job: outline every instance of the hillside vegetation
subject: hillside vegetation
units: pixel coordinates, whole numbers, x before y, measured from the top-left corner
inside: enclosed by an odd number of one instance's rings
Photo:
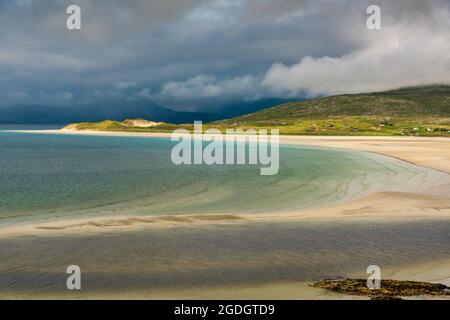
[[[262,127],[279,128],[282,133],[287,134],[354,135],[406,135],[449,136],[450,126],[450,86],[430,86],[424,87],[408,88],[384,92],[374,93],[332,96],[300,102],[287,103],[250,114],[219,122],[215,124],[226,127]]]
[[[246,115],[230,119],[214,122],[204,125],[205,129],[212,127],[221,129],[234,128],[258,128],[279,129],[282,134],[315,135],[404,135],[427,136],[450,136],[450,86],[428,86],[401,89],[384,92],[333,96],[298,102],[287,103]],[[97,123],[83,123],[70,125],[65,128],[81,130],[126,131],[168,132],[181,127],[192,129],[192,124],[180,125],[161,123],[147,127],[140,127],[132,126],[130,120],[122,122],[108,121]]]
[[[84,131],[88,130],[97,131],[112,131],[135,132],[170,132],[178,128],[183,127],[183,125],[179,125],[166,123],[162,122],[155,122],[142,119],[128,119],[121,122],[117,121],[110,120],[106,120],[101,122],[87,122],[70,124],[64,127],[63,130]]]

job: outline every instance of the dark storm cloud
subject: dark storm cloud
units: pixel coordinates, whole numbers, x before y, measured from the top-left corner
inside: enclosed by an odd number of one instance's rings
[[[284,97],[297,96],[305,92],[313,94],[366,90],[434,81],[449,82],[448,34],[449,0],[420,1],[416,0],[381,1],[337,0],[152,0],[109,1],[91,0],[17,0],[0,2],[0,106],[35,104],[44,105],[93,105],[113,101],[120,103],[155,102],[178,109],[193,110],[207,102],[213,104],[215,100],[248,100],[269,97]],[[382,6],[383,30],[377,33],[370,32],[365,28],[366,8],[370,2]],[[66,7],[71,4],[79,4],[82,11],[82,31],[70,31],[65,28]],[[393,65],[399,65],[395,78],[381,71]],[[380,53],[384,43],[388,43],[391,53]],[[423,41],[431,42],[421,48]],[[413,76],[416,82],[408,81]],[[360,76],[368,72],[370,76]],[[417,66],[417,70],[408,66]]]

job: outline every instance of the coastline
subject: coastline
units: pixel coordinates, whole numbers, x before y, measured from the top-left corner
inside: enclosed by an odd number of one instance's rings
[[[166,227],[195,224],[196,225],[249,222],[290,221],[299,219],[312,220],[333,221],[343,219],[350,220],[381,220],[392,219],[400,221],[450,218],[450,184],[445,184],[420,192],[395,192],[389,191],[373,193],[358,199],[349,200],[329,206],[284,212],[276,212],[256,214],[230,214],[135,216],[127,215],[118,215],[103,217],[74,217],[58,218],[53,221],[42,221],[14,224],[0,227],[0,237],[51,233],[58,234],[70,232],[98,232],[104,230],[134,230],[141,227],[145,228]],[[366,152],[394,158],[417,166],[442,172],[450,176],[450,138],[410,137],[356,137],[338,136],[334,137],[324,136],[280,136],[280,144],[332,148]],[[146,133],[95,131],[49,130],[12,130],[11,132],[50,134],[88,135],[138,137],[147,137],[170,138],[170,133]]]
[[[247,230],[234,233],[245,238],[244,234],[258,234],[258,228],[282,225],[309,223],[319,226],[334,226],[346,222],[350,231],[353,225],[358,228],[364,225],[379,225],[387,227],[427,223],[438,225],[447,223],[450,218],[450,185],[445,184],[419,193],[391,192],[378,192],[359,199],[330,206],[284,213],[225,215],[215,214],[205,215],[155,216],[118,216],[83,218],[77,217],[58,219],[51,221],[11,225],[0,228],[0,240],[7,243],[25,239],[46,239],[62,246],[71,239],[100,238],[113,235],[119,239],[123,239],[142,234],[152,237],[157,234],[170,234],[180,232],[204,232],[209,235],[212,230]],[[450,174],[450,138],[378,137],[330,137],[280,136],[280,143],[285,144],[338,148],[368,152],[393,157],[414,164]],[[315,288],[310,288],[307,281],[283,281],[276,278],[272,283],[213,285],[204,288],[174,289],[170,286],[142,292],[137,287],[125,296],[132,299],[147,298],[207,298],[212,296],[225,299],[238,297],[244,299],[252,298],[330,299],[356,299],[363,298],[329,293]],[[435,258],[425,261],[419,258],[383,269],[383,276],[404,280],[411,280],[435,282],[450,284],[450,260],[446,257],[442,260]],[[43,131],[21,131],[31,133],[158,137],[170,137],[170,134],[97,132],[80,132],[52,130]],[[84,296],[89,298],[104,297],[114,298],[123,297],[118,293],[110,291]],[[290,250],[280,252],[281,258],[289,260]],[[361,274],[346,273],[347,276],[361,276]],[[37,297],[24,293],[24,297]],[[243,265],[243,271],[251,267]],[[215,267],[211,267],[208,272],[213,272]],[[142,249],[142,245],[135,244]]]

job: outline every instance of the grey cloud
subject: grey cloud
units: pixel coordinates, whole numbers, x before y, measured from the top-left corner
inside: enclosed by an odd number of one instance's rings
[[[379,91],[408,86],[444,83],[450,83],[450,35],[448,31],[450,27],[450,8],[445,1],[436,1],[433,6],[428,2],[424,4],[417,1],[403,2],[404,7],[399,6],[399,1],[394,5],[390,2],[381,2],[383,24],[382,31],[364,31],[367,35],[364,47],[340,56],[304,57],[297,63],[289,65],[277,63],[272,66],[267,73],[263,83],[270,88],[285,92],[306,91],[312,95],[325,94],[354,93],[372,91]]]
[[[285,96],[294,97],[308,91],[312,94],[367,90],[432,81],[449,81],[445,74],[448,70],[448,0],[400,0],[396,1],[382,0],[277,0],[132,0],[128,1],[58,0],[12,1],[0,0],[0,106],[32,101],[43,104],[70,103],[100,104],[112,100],[155,100],[163,104],[181,108],[185,105],[192,108],[207,101],[230,99],[253,99],[263,97]],[[383,32],[369,33],[365,27],[365,9],[369,3],[378,3],[383,9]],[[65,8],[70,4],[79,4],[82,10],[82,31],[70,31],[65,28]],[[378,54],[378,50],[383,51],[383,43],[395,43],[397,38],[400,47]],[[72,99],[56,99],[61,92],[71,92]],[[388,73],[385,69],[396,70],[396,77]]]
[[[123,82],[118,81],[117,83],[116,81],[114,85],[116,89],[121,90],[126,90],[130,88],[132,88],[136,86],[136,83],[134,81],[126,82],[127,81]]]
[[[207,98],[220,97],[226,95],[233,97],[244,97],[249,96],[251,92],[258,88],[259,84],[258,80],[251,76],[238,77],[224,80],[219,80],[212,76],[204,75],[200,75],[184,81],[177,82],[171,81],[163,85],[162,89],[159,95],[167,98],[185,100],[194,100],[200,98]]]

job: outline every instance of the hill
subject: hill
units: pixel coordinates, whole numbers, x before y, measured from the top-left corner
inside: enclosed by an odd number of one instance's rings
[[[87,122],[75,123],[67,125],[62,130],[81,131],[85,130],[100,131],[112,131],[135,132],[170,132],[178,128],[182,127],[182,125],[171,124],[163,122],[155,122],[147,120],[141,119],[128,119],[121,122],[112,120],[107,120],[99,122]]]
[[[383,92],[332,96],[300,102],[291,102],[246,115],[214,123],[221,127],[266,127],[279,128],[285,134],[364,135],[449,135],[450,127],[450,86],[433,86],[406,88]]]

